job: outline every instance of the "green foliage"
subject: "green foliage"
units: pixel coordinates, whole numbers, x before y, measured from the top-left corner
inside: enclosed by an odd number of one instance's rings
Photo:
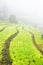
[[[15,38],[12,39],[12,41],[10,42],[10,46],[9,46],[9,53],[12,60],[12,65],[43,65],[43,55],[41,55],[41,53],[37,50],[37,48],[36,49],[32,41],[31,34],[28,31],[31,31],[32,33],[34,33],[35,36],[35,39],[38,45],[43,44],[43,39],[41,40],[41,34],[40,34],[39,30],[30,27],[29,28],[25,26],[25,30],[22,29],[22,25],[21,26],[14,24],[13,25],[11,24],[9,25],[7,24],[8,27],[4,30],[2,32],[0,32],[0,62],[3,56],[2,56],[2,50],[3,50],[4,44],[6,39],[7,40],[13,34],[17,31],[17,28],[19,30],[19,34]],[[0,29],[2,29],[6,25],[0,26]],[[17,27],[18,26],[18,27]],[[26,31],[27,30],[27,31]]]

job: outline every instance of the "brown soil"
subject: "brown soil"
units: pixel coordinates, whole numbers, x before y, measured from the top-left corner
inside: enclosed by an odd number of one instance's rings
[[[3,50],[2,51],[2,56],[1,65],[12,65],[12,59],[11,59],[9,51],[10,43],[12,40],[14,38],[18,35],[19,31],[17,29],[17,32],[13,34],[5,41]]]
[[[0,30],[0,32],[4,31],[7,26],[4,27]]]
[[[41,54],[43,55],[43,50],[41,50],[41,49],[37,43],[36,43],[34,34],[31,32],[30,33],[32,37],[32,40],[34,45]]]

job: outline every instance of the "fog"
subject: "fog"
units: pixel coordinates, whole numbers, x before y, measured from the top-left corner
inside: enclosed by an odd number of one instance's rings
[[[27,22],[25,21],[27,23],[28,22],[29,23],[30,22],[34,24],[34,23],[38,25],[38,26],[42,26],[43,28],[43,0],[0,0],[0,9],[1,7],[6,5],[7,9],[8,7],[9,14],[13,14],[17,16],[19,18],[27,20]]]

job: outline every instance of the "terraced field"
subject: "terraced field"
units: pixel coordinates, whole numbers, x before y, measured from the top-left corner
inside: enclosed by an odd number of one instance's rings
[[[0,65],[43,65],[43,40],[41,34],[39,30],[34,28],[28,27],[24,25],[25,26],[21,25],[21,27],[18,23],[17,25],[15,24],[8,24],[10,25],[6,24],[8,25],[3,24],[3,26],[1,23],[0,28]]]

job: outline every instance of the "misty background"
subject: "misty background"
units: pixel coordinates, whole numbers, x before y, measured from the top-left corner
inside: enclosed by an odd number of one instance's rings
[[[23,23],[32,25],[38,27],[43,28],[43,0],[0,0],[0,19],[3,15],[3,18],[8,19],[10,15],[12,15],[16,16],[17,19],[22,21]]]

